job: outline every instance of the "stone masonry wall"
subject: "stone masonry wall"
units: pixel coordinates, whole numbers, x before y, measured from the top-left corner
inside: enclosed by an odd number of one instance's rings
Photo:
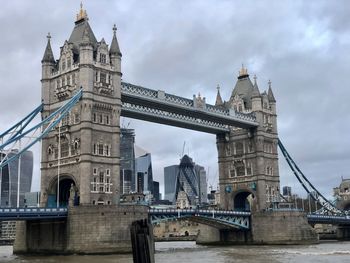
[[[67,229],[68,238],[67,243],[67,252],[76,253],[128,253],[132,252],[130,234],[130,226],[133,221],[148,218],[147,207],[141,206],[77,206],[69,209]]]
[[[263,211],[261,212],[257,212],[252,214],[252,223],[251,225],[252,229],[253,243],[262,244],[293,244],[314,243],[318,243],[318,235],[314,230],[308,223],[306,218],[305,213],[294,211]]]
[[[68,219],[52,220],[28,221],[17,222],[17,233],[14,248],[14,253],[46,253],[69,254],[73,253],[82,254],[125,253],[129,253],[133,250],[131,246],[130,227],[132,222],[138,220],[148,218],[148,208],[145,206],[92,206],[87,206],[69,207]]]

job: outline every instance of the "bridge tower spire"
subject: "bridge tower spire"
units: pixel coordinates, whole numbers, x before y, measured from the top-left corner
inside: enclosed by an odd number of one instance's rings
[[[271,91],[260,93],[255,75],[253,84],[249,77],[248,70],[242,65],[234,88],[230,99],[224,106],[239,115],[240,112],[248,114],[254,114],[259,125],[258,127],[250,130],[235,128],[231,129],[228,135],[217,135],[217,142],[219,161],[219,179],[221,204],[223,209],[239,209],[243,210],[250,209],[257,211],[272,207],[279,198],[279,192],[280,188],[279,181],[278,158],[277,146],[278,138],[277,129],[276,102]]]
[[[223,105],[223,101],[221,97],[220,91],[220,87],[218,83],[217,88],[217,94],[216,99],[215,106]]]
[[[54,69],[55,65],[55,61],[51,46],[51,37],[50,33],[48,33],[47,38],[47,43],[43,57],[41,61],[42,65],[42,81],[41,79],[42,85],[42,98],[44,101],[48,101],[49,97],[50,82],[49,80],[51,76],[51,74]]]

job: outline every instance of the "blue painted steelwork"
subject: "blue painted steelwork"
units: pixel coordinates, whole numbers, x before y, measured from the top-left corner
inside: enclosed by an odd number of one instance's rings
[[[345,211],[341,210],[335,206],[332,202],[328,201],[305,176],[293,160],[285,148],[280,140],[278,140],[278,145],[288,164],[296,177],[300,183],[309,195],[323,207],[329,214],[336,215],[345,215],[349,214],[349,211]]]
[[[348,215],[341,215],[343,216],[337,215],[322,215],[312,214],[308,214],[307,217],[309,223],[314,224],[331,224],[335,225],[339,224],[346,225],[350,225],[350,216]]]
[[[221,225],[227,227],[237,228],[239,229],[246,230],[250,229],[250,217],[251,213],[249,212],[232,211],[214,210],[192,209],[160,209],[150,208],[149,213],[152,223],[159,223],[163,221],[175,220],[182,219],[192,219],[196,221],[209,222],[215,223],[217,225]]]
[[[61,120],[72,108],[80,99],[82,96],[82,89],[80,89],[70,100],[43,120],[38,124],[26,131],[22,132],[16,136],[8,140],[0,146],[0,150],[3,150],[4,148],[12,143],[15,143],[21,139],[25,137],[32,132],[40,128],[44,128],[40,135],[23,148],[16,154],[9,158],[4,158],[2,162],[0,162],[0,169],[6,165],[10,162],[18,158],[22,153],[26,151],[32,146],[39,141],[49,133]]]
[[[24,220],[34,220],[51,219],[66,218],[68,214],[68,209],[66,208],[0,208],[0,221],[8,221],[17,220],[15,221]]]
[[[37,114],[41,112],[43,108],[43,103],[33,110],[33,111],[20,121],[7,130],[1,134],[0,135],[0,139],[3,143],[4,140],[3,140],[6,135],[10,135],[10,137],[9,139],[13,138],[19,135],[25,128],[35,117]]]

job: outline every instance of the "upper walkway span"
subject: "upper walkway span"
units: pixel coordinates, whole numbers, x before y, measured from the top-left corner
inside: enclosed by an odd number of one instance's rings
[[[154,90],[135,85],[128,83],[122,82],[121,96],[122,104],[121,116],[128,117],[163,124],[200,131],[215,134],[229,132],[230,127],[247,128],[257,127],[259,125],[253,113],[249,114],[240,113],[233,110],[228,110],[212,105],[206,104],[204,99],[194,97],[193,100],[166,93],[160,90]]]

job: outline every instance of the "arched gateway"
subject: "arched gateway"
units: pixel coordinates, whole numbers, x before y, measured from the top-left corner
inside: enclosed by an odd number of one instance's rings
[[[59,207],[66,207],[70,205],[78,205],[79,203],[79,189],[77,184],[74,178],[70,175],[60,175],[59,182],[59,187],[57,184],[57,177],[53,179],[51,183],[50,184],[48,191],[47,206],[50,207],[57,207],[57,200],[59,200]],[[57,195],[57,190],[59,193],[59,195]]]

